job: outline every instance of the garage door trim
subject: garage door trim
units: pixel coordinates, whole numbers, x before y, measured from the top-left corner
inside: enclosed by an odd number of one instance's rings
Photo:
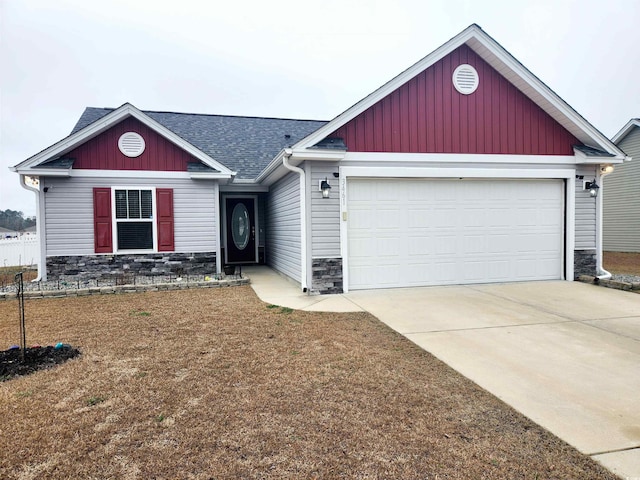
[[[340,225],[341,253],[343,264],[343,279],[344,291],[348,293],[350,284],[349,277],[348,227],[348,191],[350,178],[394,179],[407,178],[420,179],[457,178],[490,179],[509,179],[513,180],[524,179],[557,179],[566,181],[565,190],[565,240],[564,249],[565,269],[564,274],[566,280],[572,281],[574,272],[575,218],[575,169],[515,169],[493,168],[428,168],[406,167],[395,168],[391,167],[359,167],[341,166],[339,170],[340,182],[340,200],[341,220]]]

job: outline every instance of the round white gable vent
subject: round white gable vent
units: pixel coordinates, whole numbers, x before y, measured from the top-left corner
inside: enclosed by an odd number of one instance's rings
[[[119,137],[118,144],[119,150],[128,157],[137,157],[143,153],[145,149],[145,142],[142,136],[135,132],[126,132]]]
[[[461,64],[454,70],[452,79],[455,88],[459,92],[466,95],[472,94],[478,88],[479,82],[479,77],[475,68],[468,64]]]

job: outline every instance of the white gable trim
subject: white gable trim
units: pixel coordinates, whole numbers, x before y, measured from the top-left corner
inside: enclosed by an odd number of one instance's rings
[[[114,125],[128,117],[133,117],[150,128],[154,131],[207,165],[217,170],[226,178],[233,177],[235,173],[171,131],[129,103],[125,104],[75,133],[61,140],[53,145],[15,166],[10,168],[12,171],[25,174],[33,174],[32,167],[36,167],[42,162],[63,155],[102,133]]]
[[[640,119],[634,118],[629,121],[620,131],[613,136],[612,140],[616,145],[627,136],[634,127],[640,128]]]
[[[381,100],[414,77],[440,60],[465,43],[490,65],[584,144],[596,147],[616,156],[617,158],[624,159],[624,153],[518,61],[499,44],[477,25],[473,24],[418,62],[322,127],[292,146],[294,150],[310,148],[330,134]]]

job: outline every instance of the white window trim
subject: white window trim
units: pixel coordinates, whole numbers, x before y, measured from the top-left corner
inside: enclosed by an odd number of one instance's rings
[[[140,254],[157,253],[158,251],[157,247],[158,243],[157,232],[157,206],[156,187],[144,186],[111,186],[111,202],[112,224],[112,236],[113,254]],[[117,223],[123,219],[116,219],[116,205],[115,194],[116,190],[150,190],[152,197],[152,217],[151,221],[152,225],[153,247],[152,249],[131,249],[118,249]]]

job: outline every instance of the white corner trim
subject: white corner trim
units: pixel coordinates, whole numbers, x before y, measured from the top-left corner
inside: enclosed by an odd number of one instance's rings
[[[566,180],[565,203],[565,232],[566,236],[565,243],[565,280],[570,281],[574,281],[574,261],[575,239],[575,175],[571,175],[564,180]]]
[[[217,234],[216,251],[216,273],[219,274],[222,272],[222,248],[223,236],[221,225],[220,226],[221,219],[219,213],[214,216],[214,223],[216,230]],[[220,190],[218,182],[214,186],[214,198],[216,210],[220,210],[221,202]]]

